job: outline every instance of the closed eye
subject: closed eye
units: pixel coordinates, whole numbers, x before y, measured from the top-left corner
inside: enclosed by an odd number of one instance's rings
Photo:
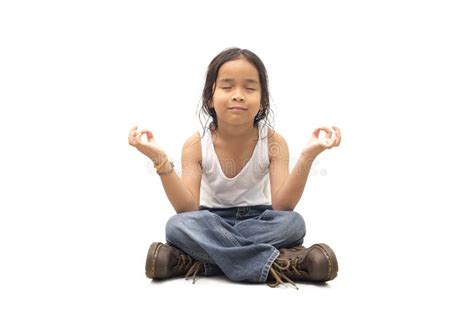
[[[227,90],[232,89],[232,87],[221,87],[221,89]],[[254,91],[258,89],[247,87],[246,89],[249,90],[251,90]]]

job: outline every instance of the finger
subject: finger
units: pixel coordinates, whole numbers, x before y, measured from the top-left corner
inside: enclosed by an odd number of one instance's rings
[[[132,144],[136,136],[137,132],[137,130],[138,126],[135,126],[130,130],[128,138],[129,140],[129,144],[131,145],[135,145],[133,144]]]
[[[329,129],[329,133],[328,131],[326,136],[328,139],[332,139],[333,138],[333,134],[332,130]]]
[[[333,130],[334,129],[336,134],[337,142],[335,146],[339,146],[339,145],[341,141],[341,133],[340,129],[335,126],[333,126]]]
[[[151,131],[147,129],[144,129],[140,131],[140,138],[142,135],[146,135],[148,141],[154,140],[153,139],[153,135]]]
[[[142,130],[138,132],[136,136],[137,140],[141,143],[143,143],[142,139],[142,135],[145,134],[146,134],[147,131],[146,130]]]
[[[129,135],[129,144],[135,147],[136,147],[136,145],[141,143],[140,139],[138,138],[136,133]]]
[[[332,137],[332,130],[327,127],[321,127],[321,131],[322,130],[326,132],[326,138],[327,138],[331,139]]]
[[[152,132],[150,131],[148,131],[146,135],[147,135],[147,138],[149,142],[154,141],[154,137]]]
[[[129,132],[129,138],[133,136],[136,132],[137,126],[134,126]]]
[[[332,147],[332,143],[334,142],[328,139],[325,139],[322,143],[325,149],[331,149]]]
[[[136,143],[134,144],[141,144],[143,143],[141,139],[142,133],[143,135],[143,130],[137,130],[139,131],[135,131],[132,137],[134,142]]]
[[[333,137],[335,138],[328,138],[324,139],[324,144],[326,147],[326,149],[330,149],[335,146],[335,145],[337,142],[337,137]]]
[[[321,128],[318,128],[313,131],[313,135],[317,138],[319,138],[319,133],[320,135]]]

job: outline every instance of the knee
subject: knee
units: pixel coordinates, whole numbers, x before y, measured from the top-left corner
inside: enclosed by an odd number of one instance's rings
[[[169,239],[174,240],[173,235],[177,233],[176,232],[182,228],[185,223],[184,219],[182,215],[183,214],[176,214],[171,217],[168,220],[166,224],[165,229],[166,239]]]
[[[180,239],[183,235],[192,234],[193,230],[198,228],[201,224],[200,223],[207,214],[204,214],[208,211],[194,211],[190,212],[187,212],[176,214],[169,218],[166,224],[165,230],[166,238],[169,241]]]
[[[305,222],[302,216],[298,213],[294,211],[292,213],[293,218],[292,221],[297,229],[301,231],[306,232],[306,229]]]
[[[299,213],[292,211],[293,212],[288,212],[287,217],[288,217],[285,224],[286,226],[287,240],[290,242],[296,242],[303,239],[306,233],[306,229],[305,222],[303,218]]]

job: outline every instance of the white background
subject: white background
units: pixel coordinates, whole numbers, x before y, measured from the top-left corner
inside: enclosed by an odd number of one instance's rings
[[[265,1],[2,1],[0,5],[0,208],[0,315],[40,314],[61,315],[106,314],[191,314],[226,315],[291,313],[393,315],[436,312],[455,315],[473,315],[472,305],[467,302],[473,291],[472,217],[473,159],[471,136],[474,77],[474,11],[467,1]],[[299,290],[233,283],[221,278],[200,278],[196,284],[180,279],[160,283],[148,281],[144,274],[145,254],[151,241],[164,241],[164,224],[174,212],[147,158],[128,145],[127,138],[130,127],[151,128],[158,142],[174,160],[179,161],[184,140],[201,127],[197,114],[207,65],[218,52],[232,46],[251,49],[264,61],[269,74],[275,129],[287,139],[293,164],[315,127],[336,124],[344,136],[340,147],[324,153],[317,160],[297,209],[307,221],[306,245],[324,241],[336,251],[340,266],[339,276],[326,287],[302,284]]]

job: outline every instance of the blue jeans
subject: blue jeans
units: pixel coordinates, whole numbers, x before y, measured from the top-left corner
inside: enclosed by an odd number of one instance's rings
[[[265,282],[272,264],[279,254],[278,248],[287,248],[302,244],[306,232],[304,220],[300,214],[293,211],[283,211],[273,210],[270,204],[253,206],[228,208],[224,209],[200,207],[198,211],[179,213],[171,217],[166,224],[166,240],[168,244],[180,249],[192,257],[204,263],[204,275],[220,275],[225,274],[231,281]]]

